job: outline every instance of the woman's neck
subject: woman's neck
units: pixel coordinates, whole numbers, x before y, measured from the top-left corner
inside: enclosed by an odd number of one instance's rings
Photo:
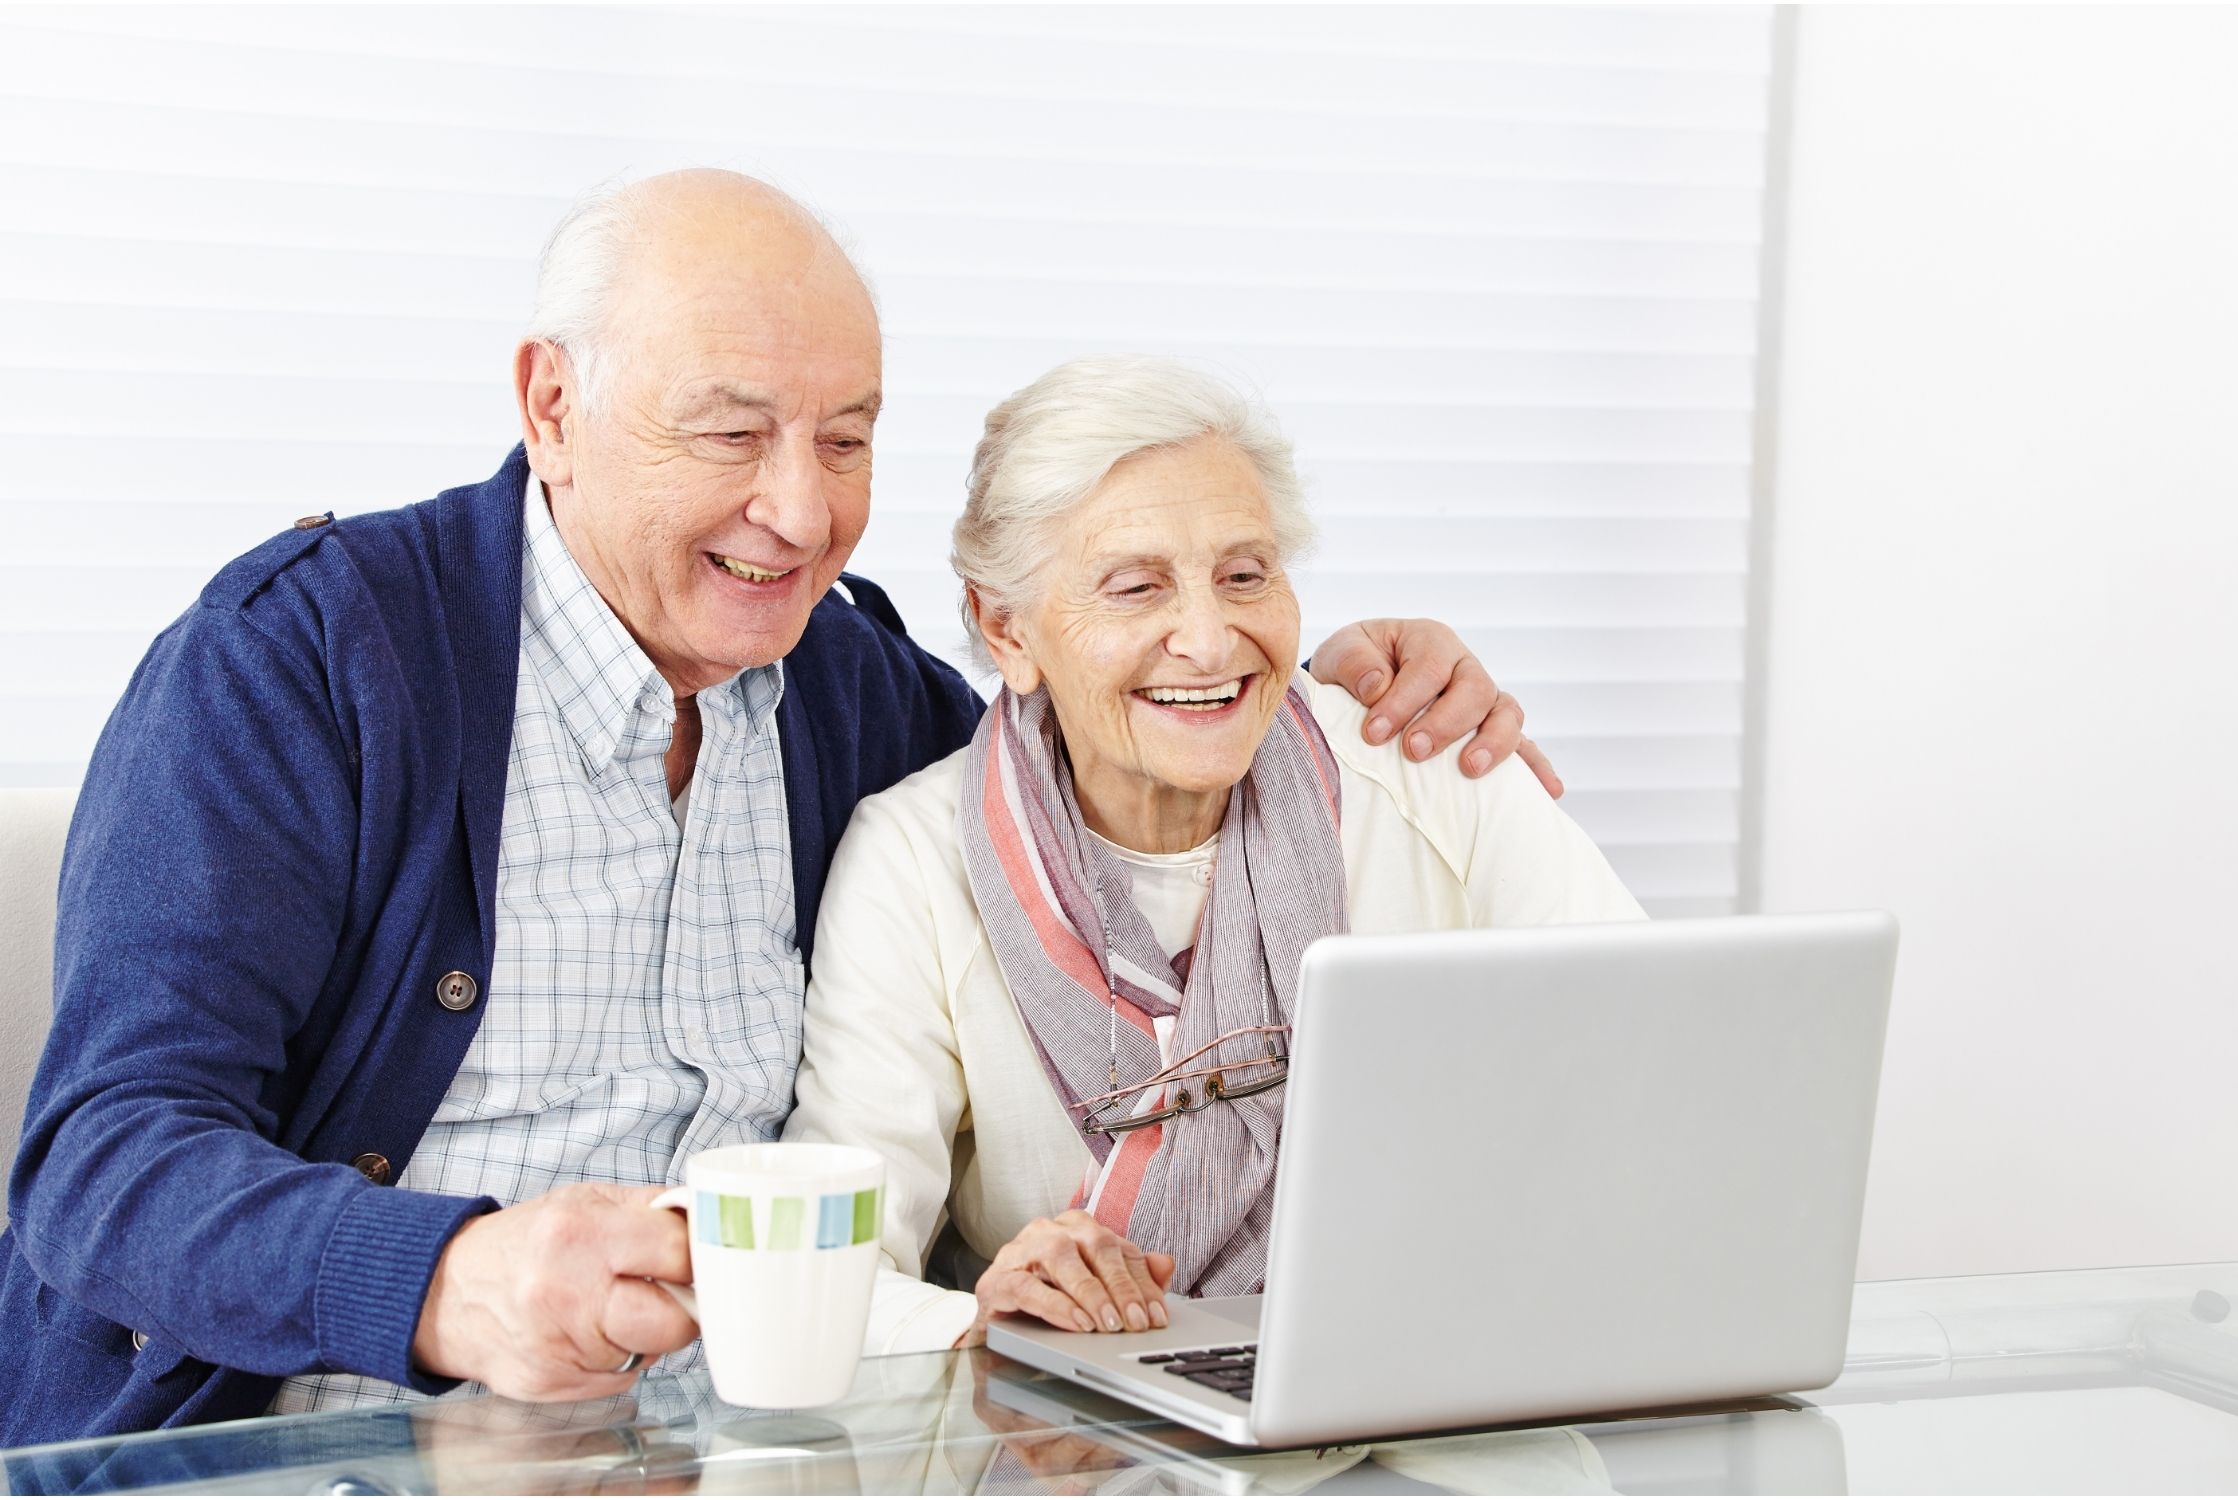
[[[1228,802],[1228,791],[1192,792],[1131,777],[1075,776],[1074,793],[1085,822],[1091,830],[1124,849],[1146,854],[1182,853],[1200,846],[1219,832]]]

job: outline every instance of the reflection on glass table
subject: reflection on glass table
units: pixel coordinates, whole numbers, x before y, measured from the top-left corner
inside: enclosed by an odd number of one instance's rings
[[[2231,1492],[2238,1481],[2238,1264],[1863,1284],[1857,1289],[1846,1373],[1826,1391],[1683,1412],[1608,1415],[1559,1424],[1275,1453],[1236,1449],[982,1351],[866,1361],[848,1400],[812,1413],[756,1413],[722,1405],[701,1382],[650,1374],[632,1395],[612,1402],[540,1407],[465,1395],[399,1407],[254,1421],[0,1454],[8,1489],[27,1491],[157,1489],[273,1493],[1339,1494],[1445,1493]]]

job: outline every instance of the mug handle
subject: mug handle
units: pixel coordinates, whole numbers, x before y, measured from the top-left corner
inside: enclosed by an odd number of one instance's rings
[[[686,1214],[688,1222],[690,1191],[688,1185],[678,1185],[663,1192],[651,1205],[654,1209],[673,1210]],[[650,1278],[678,1302],[696,1323],[699,1319],[696,1295],[692,1288],[656,1278]]]

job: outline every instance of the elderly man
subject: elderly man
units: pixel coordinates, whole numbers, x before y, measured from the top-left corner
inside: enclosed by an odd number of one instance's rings
[[[0,1313],[17,1346],[0,1368],[0,1443],[16,1444],[432,1392],[467,1379],[524,1399],[574,1399],[620,1392],[644,1359],[685,1348],[695,1326],[648,1278],[689,1278],[680,1219],[645,1206],[690,1152],[776,1133],[790,1107],[807,961],[825,869],[854,803],[966,743],[982,705],[961,679],[908,640],[882,593],[840,571],[866,524],[881,367],[877,313],[845,254],[798,205],[749,178],[700,171],[655,179],[584,205],[554,235],[514,374],[525,441],[489,482],[346,522],[315,515],[226,567],[144,660],[94,752],[64,864],[54,1017],[12,1181]],[[1375,625],[1328,642],[1317,661],[1402,729],[1450,674],[1455,687],[1406,732],[1416,754],[1476,728],[1475,771],[1516,741],[1521,720],[1445,633]]]

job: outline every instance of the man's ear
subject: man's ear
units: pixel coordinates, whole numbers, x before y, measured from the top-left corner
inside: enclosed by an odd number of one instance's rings
[[[574,373],[561,350],[548,340],[534,339],[522,341],[515,353],[514,380],[523,440],[530,467],[547,486],[566,487],[572,484],[572,456],[570,427],[578,418]]]
[[[1035,691],[1041,684],[1041,673],[1026,642],[1020,636],[1016,616],[995,606],[976,585],[966,583],[967,606],[1007,687],[1015,694],[1022,697]]]

